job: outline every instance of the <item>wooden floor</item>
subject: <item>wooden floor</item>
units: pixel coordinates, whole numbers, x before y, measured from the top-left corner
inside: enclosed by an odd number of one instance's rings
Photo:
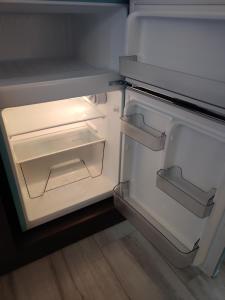
[[[208,278],[198,270],[190,268],[183,271],[177,270],[168,264],[146,240],[127,222],[122,223],[65,248],[51,255],[19,269],[0,278],[0,300],[76,300],[80,299],[103,300],[123,300],[127,299],[138,300],[185,300],[200,299],[225,300],[225,269],[221,271],[220,277],[213,280]]]

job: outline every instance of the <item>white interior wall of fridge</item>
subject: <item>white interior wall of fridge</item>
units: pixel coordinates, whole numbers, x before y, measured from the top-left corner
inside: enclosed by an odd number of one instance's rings
[[[93,12],[88,11],[69,13],[12,13],[0,13],[0,37],[1,41],[0,58],[0,62],[10,62],[37,59],[63,59],[80,60],[96,67],[109,69],[118,71],[118,59],[114,59],[123,52],[124,43],[120,43],[125,31],[126,7],[117,5],[109,8],[105,12],[100,9]],[[11,75],[2,70],[1,77],[6,78]]]
[[[136,124],[137,128],[147,132],[146,126],[166,134],[165,148],[158,151],[154,151],[148,147],[144,137],[140,140],[141,131],[137,133],[133,131],[123,135],[123,150],[121,168],[121,182],[128,182],[129,197],[127,201],[139,212],[179,249],[193,249],[196,242],[200,239],[200,247],[195,260],[196,265],[202,263],[208,250],[212,237],[212,233],[216,231],[221,214],[224,210],[224,197],[221,186],[225,176],[225,165],[224,161],[225,143],[224,125],[202,117],[189,112],[132,91],[127,91],[126,95],[124,115],[133,116],[137,114],[143,116],[145,124]],[[200,217],[191,211],[190,205],[191,197],[208,198],[212,197],[214,204],[210,215]],[[174,167],[178,167],[182,172],[182,178],[175,174],[175,178],[171,175],[163,177],[166,187],[158,186],[159,171],[169,170]],[[168,181],[170,185],[175,185],[176,190],[171,192]],[[156,141],[163,136],[158,135]]]
[[[60,3],[61,10],[56,10],[46,2],[46,6],[37,2],[34,10],[21,12],[16,9],[20,7],[15,4],[5,11],[1,5],[0,12],[0,84],[1,108],[28,104],[99,93],[113,90],[109,85],[109,81],[119,79],[118,70],[118,57],[124,53],[124,40],[127,11],[126,5],[99,4],[99,6],[85,3],[72,3],[69,10],[67,2],[64,6]]]
[[[11,165],[14,172],[25,219],[28,229],[70,212],[104,199],[112,194],[113,187],[117,184],[119,175],[120,137],[119,119],[121,114],[122,104],[122,91],[115,91],[107,93],[107,102],[100,104],[93,103],[86,97],[74,98],[6,109],[2,110],[2,119],[6,142],[9,147],[9,155],[11,159]]]

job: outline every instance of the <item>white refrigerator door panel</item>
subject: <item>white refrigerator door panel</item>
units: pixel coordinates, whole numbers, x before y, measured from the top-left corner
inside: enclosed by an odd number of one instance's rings
[[[224,94],[225,92],[225,62],[224,58],[225,46],[225,6],[181,6],[150,5],[144,9],[131,13],[128,18],[127,25],[126,53],[127,57],[122,57],[120,63],[120,71],[123,76],[161,88],[167,91],[172,91],[184,96],[188,96],[201,102],[211,104],[217,107],[225,108]]]
[[[195,247],[195,243],[200,239],[200,247],[196,259],[197,264],[203,260],[204,256],[201,249],[210,244],[210,236],[207,240],[208,231],[210,222],[210,231],[216,230],[218,223],[218,215],[225,205],[221,196],[221,184],[225,174],[225,125],[163,102],[158,101],[151,97],[127,89],[124,113],[125,117],[137,114],[143,115],[146,124],[161,132],[165,132],[166,138],[164,150],[154,151],[138,141],[135,136],[128,136],[123,131],[123,143],[121,169],[121,182],[129,182],[129,197],[125,200],[161,232],[168,239],[175,244],[178,242],[190,251]],[[169,177],[163,178],[164,190],[158,184],[157,171],[162,170],[166,171],[174,167],[180,168],[183,177]],[[196,208],[191,208],[195,203],[203,212],[199,215]],[[209,213],[203,213],[211,206]],[[141,128],[141,124],[136,124],[137,127]],[[205,245],[201,245],[202,239]]]

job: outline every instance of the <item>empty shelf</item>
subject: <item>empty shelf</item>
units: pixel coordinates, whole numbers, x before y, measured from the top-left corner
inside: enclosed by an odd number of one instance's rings
[[[214,204],[213,199],[215,195],[216,189],[212,188],[209,192],[205,192],[185,179],[182,175],[182,170],[179,166],[174,166],[167,169],[162,169],[157,172],[157,187],[171,197],[177,201],[183,206],[190,211],[199,217],[202,218],[209,216]]]
[[[115,207],[151,242],[159,251],[163,255],[174,265],[179,268],[183,268],[191,265],[195,257],[198,250],[198,240],[195,244],[192,250],[190,250],[177,240],[176,241],[176,245],[173,243],[141,214],[132,206],[129,197],[129,182],[121,183],[114,188],[114,199]],[[173,240],[175,239],[173,236]]]
[[[165,144],[166,135],[165,134],[149,126],[145,123],[144,116],[141,114],[133,114],[131,115],[122,117],[121,120],[121,131],[126,135],[147,147],[154,151],[159,151],[163,149]]]
[[[83,62],[73,59],[61,59],[34,59],[15,61],[0,62],[0,93],[1,101],[0,108],[10,107],[48,101],[89,95],[103,92],[112,89],[109,84],[110,81],[118,80],[120,77],[117,73],[102,69],[93,67]]]
[[[81,122],[105,117],[105,115],[97,109],[97,106],[93,104],[84,97],[76,97],[78,98],[73,98],[44,103],[41,103],[37,105],[29,105],[12,108],[4,109],[2,115],[3,113],[4,122],[8,125],[6,125],[9,136],[13,136],[46,129],[54,128],[58,129],[59,126],[73,124]]]
[[[20,83],[26,83],[30,82],[61,79],[64,78],[82,76],[88,73],[91,75],[98,73],[98,70],[82,62],[78,61],[74,59],[64,59],[35,59],[12,61],[6,61],[0,63],[0,85],[8,85]]]
[[[82,147],[102,142],[106,141],[99,137],[87,126],[83,126],[72,130],[59,132],[57,133],[44,135],[27,139],[15,141],[12,144],[15,157],[17,163],[21,163],[33,160],[42,157]]]

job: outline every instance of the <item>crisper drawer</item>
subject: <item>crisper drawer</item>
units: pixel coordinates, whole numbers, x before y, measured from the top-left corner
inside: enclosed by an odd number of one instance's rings
[[[195,262],[198,246],[201,248],[201,238],[207,239],[207,229],[208,221],[218,204],[220,185],[225,172],[225,163],[223,159],[225,151],[225,141],[224,126],[195,114],[140,93],[131,89],[126,89],[126,95],[124,113],[121,119],[122,145],[120,184],[114,189],[115,204],[119,211],[133,223],[173,264],[179,267],[184,267]]]

